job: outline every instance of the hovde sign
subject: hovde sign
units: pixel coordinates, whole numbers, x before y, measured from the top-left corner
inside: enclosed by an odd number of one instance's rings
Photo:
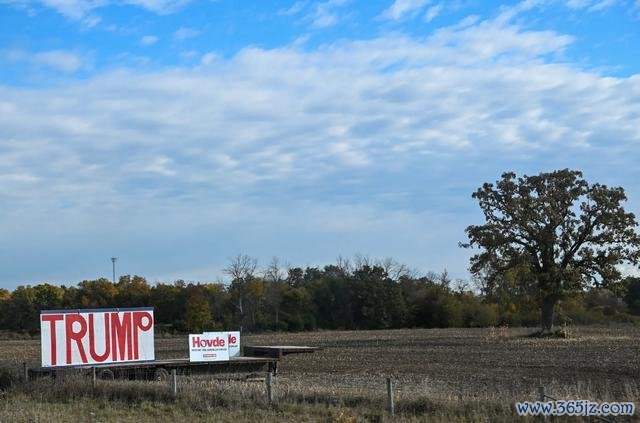
[[[154,360],[154,324],[153,307],[145,308],[97,309],[73,310],[51,310],[41,311],[40,317],[41,331],[42,367],[48,367],[99,364]]]
[[[235,357],[240,355],[240,332],[206,332],[201,334],[190,334],[189,339],[190,361],[194,362],[213,361],[227,361],[231,357]]]
[[[230,357],[236,357],[240,356],[240,331],[231,331],[227,332],[228,336],[227,338],[228,342],[229,354]]]

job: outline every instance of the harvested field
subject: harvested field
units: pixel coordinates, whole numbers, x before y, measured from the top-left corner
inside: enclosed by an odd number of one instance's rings
[[[0,403],[0,422],[15,419],[19,403],[32,404],[25,417],[38,420],[64,420],[65,412],[82,419],[97,413],[105,421],[110,421],[109,413],[115,406],[114,420],[125,421],[174,419],[180,416],[209,420],[213,410],[220,419],[311,420],[338,421],[352,417],[362,420],[377,420],[385,417],[385,378],[389,376],[395,381],[397,406],[400,420],[509,421],[520,418],[514,415],[513,402],[520,400],[536,400],[537,386],[544,385],[549,393],[558,398],[604,401],[638,401],[640,397],[640,329],[636,327],[573,327],[570,339],[539,339],[526,337],[531,329],[457,329],[315,332],[311,333],[250,335],[243,337],[243,343],[258,345],[273,344],[322,346],[320,353],[287,356],[280,364],[276,387],[276,406],[270,409],[264,398],[264,385],[259,382],[215,381],[206,376],[180,379],[180,396],[173,400],[163,384],[144,382],[105,382],[93,393],[85,380],[67,382],[75,385],[61,387],[50,381],[38,381],[8,389]],[[1,340],[1,364],[15,368],[25,359],[37,365],[39,357],[39,340]],[[157,359],[187,357],[186,337],[157,338]],[[92,404],[99,404],[100,411],[88,411]],[[129,409],[130,413],[121,412],[122,408]]]

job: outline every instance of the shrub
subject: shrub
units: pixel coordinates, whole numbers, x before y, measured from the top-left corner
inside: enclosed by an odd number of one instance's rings
[[[9,369],[5,367],[0,367],[0,390],[5,391],[9,389],[13,384],[17,382],[17,378],[14,372]]]

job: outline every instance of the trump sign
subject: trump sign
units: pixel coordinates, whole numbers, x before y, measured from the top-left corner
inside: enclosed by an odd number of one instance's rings
[[[51,310],[41,311],[40,317],[41,331],[42,367],[49,367],[99,364],[154,360],[154,323],[153,308],[144,308],[97,309],[75,310]]]

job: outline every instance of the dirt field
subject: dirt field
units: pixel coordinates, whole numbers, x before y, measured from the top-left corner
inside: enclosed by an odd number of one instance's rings
[[[0,422],[16,419],[56,421],[72,415],[81,421],[173,420],[179,416],[207,420],[268,420],[347,421],[351,418],[361,421],[385,419],[385,377],[392,376],[397,388],[396,397],[400,420],[481,421],[514,421],[513,402],[520,400],[535,400],[538,386],[542,385],[556,398],[638,402],[640,398],[640,329],[631,327],[571,328],[572,338],[548,340],[526,338],[527,329],[453,329],[299,333],[243,336],[243,345],[307,345],[323,347],[322,351],[313,354],[286,357],[280,365],[276,388],[277,407],[269,408],[264,399],[264,385],[260,383],[218,382],[205,377],[180,380],[181,392],[177,401],[166,397],[166,387],[156,383],[129,382],[103,383],[98,393],[90,394],[90,386],[68,386],[64,388],[36,383],[7,391],[0,401]],[[0,345],[1,362],[5,366],[15,366],[25,359],[37,365],[39,358],[39,342],[35,340],[1,340]],[[156,358],[187,357],[186,337],[156,339]],[[23,408],[24,403],[31,403],[33,407]],[[25,414],[16,413],[19,406]]]

